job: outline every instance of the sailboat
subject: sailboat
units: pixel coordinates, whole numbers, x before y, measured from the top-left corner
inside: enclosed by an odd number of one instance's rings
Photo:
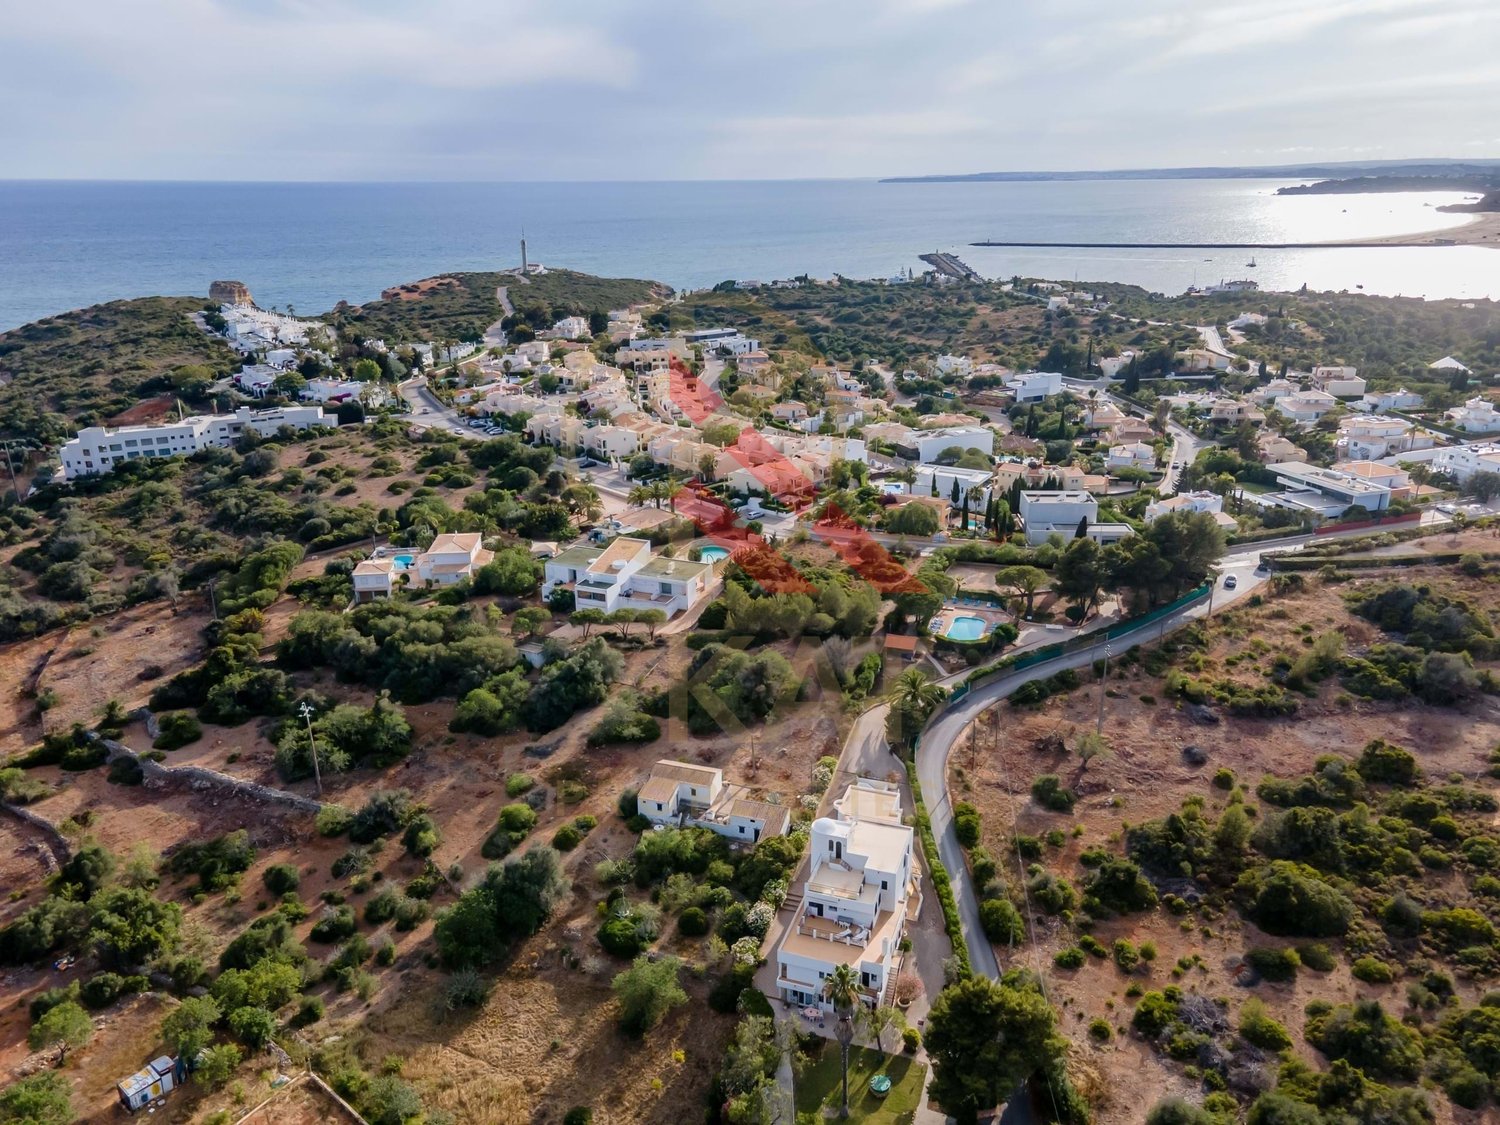
[[[1250,260],[1246,264],[1246,268],[1254,268],[1258,265],[1254,256],[1253,255]]]

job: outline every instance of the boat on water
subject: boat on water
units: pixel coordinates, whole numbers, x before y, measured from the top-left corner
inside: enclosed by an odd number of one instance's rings
[[[1253,255],[1246,264],[1246,268],[1256,268],[1257,262]]]

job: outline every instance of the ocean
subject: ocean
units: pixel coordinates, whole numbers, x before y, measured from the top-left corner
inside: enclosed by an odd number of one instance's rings
[[[0,182],[0,331],[67,309],[118,298],[156,294],[203,294],[215,278],[243,280],[259,303],[314,315],[343,300],[360,304],[388,286],[449,270],[499,269],[517,264],[523,229],[531,260],[603,275],[649,277],[682,288],[706,287],[727,279],[769,280],[802,274],[869,278],[924,268],[917,255],[939,249],[956,253],[985,276],[1128,282],[1171,293],[1232,278],[1252,277],[1265,289],[1313,288],[1455,298],[1500,297],[1500,252],[1474,247],[1259,251],[1252,269],[1245,251],[1064,250],[975,248],[972,240],[1029,238],[1058,241],[1304,241],[1377,236],[1457,226],[1468,217],[1437,212],[1437,205],[1463,198],[1454,192],[1276,197],[1281,180],[1198,180],[892,184],[852,181],[808,181],[432,184]]]

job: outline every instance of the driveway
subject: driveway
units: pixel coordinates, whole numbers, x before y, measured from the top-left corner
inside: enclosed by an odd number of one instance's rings
[[[398,385],[398,392],[411,408],[411,412],[407,419],[410,425],[420,429],[438,429],[464,437],[476,439],[482,436],[466,425],[458,412],[447,406],[428,388],[424,379],[419,378],[406,381]]]

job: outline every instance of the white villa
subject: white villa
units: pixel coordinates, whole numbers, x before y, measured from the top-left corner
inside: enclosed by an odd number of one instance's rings
[[[721,769],[664,759],[655,763],[650,776],[637,792],[637,812],[656,825],[700,826],[734,840],[753,844],[765,836],[785,834],[790,826],[790,811],[781,805],[748,797],[746,788],[738,785],[725,786]]]
[[[1391,410],[1419,409],[1423,404],[1423,397],[1400,386],[1396,391],[1368,392],[1364,395],[1362,401],[1369,410],[1378,413]]]
[[[1098,523],[1098,502],[1089,492],[1081,490],[1043,491],[1023,491],[1020,495],[1019,513],[1024,523],[1027,544],[1037,546],[1044,543],[1055,533],[1070,541],[1077,533],[1080,522],[1085,522],[1085,536],[1102,545],[1119,541],[1133,534],[1131,526],[1123,523]]]
[[[248,428],[263,436],[272,435],[285,425],[301,431],[313,426],[337,424],[335,416],[325,414],[319,406],[294,406],[258,411],[243,406],[231,414],[197,415],[161,425],[131,425],[112,429],[97,426],[85,427],[59,450],[66,480],[108,472],[116,463],[141,457],[187,455],[206,448],[230,447]]]
[[[1151,446],[1141,442],[1111,446],[1106,459],[1106,464],[1109,469],[1136,468],[1148,470],[1154,469],[1156,464],[1156,450]]]
[[[777,991],[784,1000],[798,1006],[831,1007],[823,992],[824,982],[838,965],[849,965],[857,975],[862,1002],[874,1007],[890,992],[899,958],[899,945],[907,920],[915,918],[920,907],[920,885],[914,869],[913,829],[902,824],[900,792],[894,784],[862,777],[853,782],[834,806],[835,815],[812,822],[809,872],[799,900],[792,899],[795,916],[786,926],[775,951]]]
[[[1500,412],[1496,411],[1494,403],[1484,398],[1476,397],[1468,400],[1460,407],[1451,408],[1445,414],[1445,419],[1455,428],[1472,433],[1492,433],[1500,430]]]
[[[544,601],[557,587],[573,590],[578,609],[595,608],[610,612],[622,608],[663,610],[669,617],[694,607],[708,593],[713,567],[711,563],[652,556],[648,540],[620,536],[605,546],[574,546],[544,563],[545,574],[541,592]]]
[[[444,533],[436,537],[426,551],[389,547],[380,549],[374,556],[357,564],[352,574],[355,601],[361,603],[391,595],[403,574],[410,584],[444,587],[453,585],[465,578],[471,578],[475,571],[493,559],[495,553],[483,547],[481,533]]]
[[[1305,426],[1314,424],[1338,405],[1337,399],[1327,392],[1318,390],[1309,390],[1279,397],[1275,401],[1273,408],[1301,426]]]
[[[1351,366],[1315,366],[1311,374],[1313,387],[1336,397],[1343,398],[1361,396],[1365,394],[1367,385],[1366,380],[1358,376],[1356,368]]]
[[[1460,483],[1465,483],[1477,472],[1500,472],[1500,445],[1485,443],[1449,447],[1438,451],[1432,462],[1432,467],[1439,472],[1452,474]]]
[[[1037,401],[1047,397],[1061,394],[1063,387],[1062,374],[1055,372],[1032,372],[1019,375],[1005,384],[1012,392],[1017,402]]]
[[[994,451],[994,431],[985,426],[974,425],[970,426],[950,427],[912,433],[909,446],[915,449],[919,463],[931,463],[945,450],[951,448],[974,449],[989,456]]]
[[[1144,514],[1147,521],[1152,521],[1177,511],[1200,512],[1211,514],[1220,527],[1233,531],[1238,525],[1234,517],[1223,512],[1223,497],[1210,491],[1196,491],[1179,494],[1155,500],[1146,507]]]

